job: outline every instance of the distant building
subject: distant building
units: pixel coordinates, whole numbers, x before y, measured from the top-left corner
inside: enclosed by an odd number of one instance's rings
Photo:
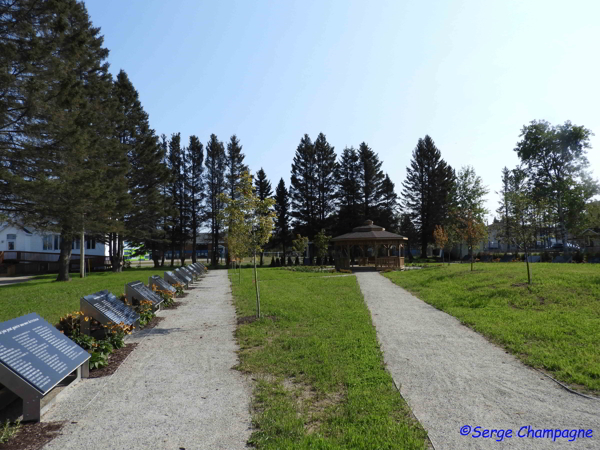
[[[0,225],[0,273],[19,274],[57,272],[61,240],[61,234],[40,232],[30,227],[5,224]],[[90,236],[85,237],[85,251],[86,261],[89,260],[88,265],[91,269],[107,265],[106,259],[110,256],[108,246]],[[80,240],[75,238],[72,243],[72,270],[79,270]]]

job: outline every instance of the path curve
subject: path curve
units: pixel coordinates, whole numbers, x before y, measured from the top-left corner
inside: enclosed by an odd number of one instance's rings
[[[600,449],[600,401],[571,394],[541,374],[523,364],[511,355],[461,323],[453,317],[427,304],[375,272],[356,273],[363,296],[370,310],[387,367],[415,415],[427,431],[436,450],[475,449]],[[494,440],[461,436],[459,430],[466,425],[492,429],[513,429],[515,434],[523,426],[530,426],[534,429],[564,428],[593,429],[593,438],[569,442],[565,439],[521,438],[514,436],[501,442]]]
[[[178,309],[161,312],[164,319],[156,328],[139,334],[132,342],[139,342],[138,346],[112,377],[84,380],[57,403],[43,418],[44,422],[60,420],[67,421],[61,435],[45,446],[44,450],[83,449],[228,449],[244,449],[251,432],[250,403],[251,387],[244,376],[232,368],[237,362],[237,347],[233,334],[236,328],[236,318],[227,270],[214,270],[195,285]]]

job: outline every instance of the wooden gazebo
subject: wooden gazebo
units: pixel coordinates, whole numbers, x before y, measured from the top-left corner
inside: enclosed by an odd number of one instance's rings
[[[404,269],[404,245],[408,240],[406,237],[386,231],[384,228],[374,224],[372,220],[368,220],[361,226],[354,228],[352,232],[335,237],[331,240],[335,248],[335,261],[337,269],[349,269],[354,255],[357,256],[358,264],[362,266],[373,265],[377,268],[383,269],[386,268]],[[360,255],[355,255],[354,249],[357,249]],[[369,255],[369,249],[371,249],[371,255]]]

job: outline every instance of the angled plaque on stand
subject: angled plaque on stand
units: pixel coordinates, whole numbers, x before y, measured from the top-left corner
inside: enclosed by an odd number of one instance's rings
[[[21,317],[0,323],[0,383],[23,400],[23,421],[39,421],[41,416],[40,402],[44,396],[71,373],[76,371],[75,381],[88,376],[89,370],[87,362],[91,355],[47,322],[36,313],[32,313]]]
[[[125,295],[127,299],[133,304],[139,304],[140,301],[144,300],[151,301],[155,309],[160,309],[160,305],[164,300],[162,297],[154,292],[149,288],[144,285],[142,281],[134,281],[136,282],[127,283],[125,286]]]

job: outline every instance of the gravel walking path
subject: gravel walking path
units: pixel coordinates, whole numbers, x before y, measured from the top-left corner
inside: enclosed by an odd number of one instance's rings
[[[538,372],[528,367],[451,316],[432,307],[375,272],[356,273],[363,295],[372,315],[387,367],[415,415],[427,431],[436,450],[475,449],[600,449],[600,400],[588,399],[568,392]],[[534,429],[593,429],[593,438],[579,438],[572,442],[564,438],[559,439],[518,437],[519,429],[527,425]],[[472,437],[473,431],[467,436],[461,436],[460,429],[465,425],[487,429],[513,429],[513,437],[497,443],[496,438]]]
[[[236,318],[227,270],[214,270],[195,285],[178,309],[162,311],[161,316],[165,318],[156,328],[141,333],[129,342],[138,342],[138,346],[111,377],[84,380],[57,403],[43,418],[44,422],[62,420],[67,421],[61,435],[45,446],[44,450],[85,449],[176,449],[244,449],[250,434],[251,422],[249,408],[251,388],[246,379],[231,367],[237,363],[236,346],[233,334],[236,327]]]

